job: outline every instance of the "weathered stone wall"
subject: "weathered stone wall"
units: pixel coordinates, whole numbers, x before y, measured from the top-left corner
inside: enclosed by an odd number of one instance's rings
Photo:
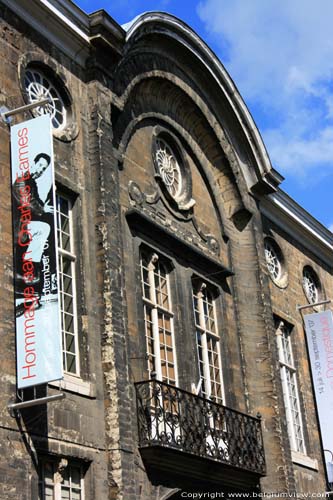
[[[11,109],[24,104],[20,86],[20,70],[33,53],[35,59],[51,67],[67,87],[73,100],[72,107],[76,131],[72,140],[54,139],[55,165],[57,186],[71,196],[75,203],[74,218],[77,285],[78,318],[81,379],[85,385],[85,395],[79,395],[80,388],[66,391],[66,400],[25,410],[16,418],[8,414],[7,405],[16,401],[15,352],[15,326],[13,283],[10,159],[9,127],[2,122],[0,138],[1,143],[0,164],[2,182],[0,189],[1,205],[0,209],[1,231],[1,264],[0,269],[2,286],[0,305],[2,347],[1,352],[1,411],[0,415],[1,437],[1,464],[0,499],[37,499],[38,480],[37,476],[38,460],[41,455],[47,455],[78,459],[88,465],[86,494],[88,499],[108,497],[107,471],[107,456],[105,445],[103,377],[101,359],[101,340],[103,321],[99,320],[101,312],[98,308],[102,294],[98,289],[97,272],[95,218],[98,200],[95,193],[99,188],[98,159],[95,171],[90,160],[90,138],[97,134],[90,121],[89,102],[89,88],[84,82],[84,71],[7,9],[1,6],[1,66],[0,103]],[[14,118],[12,123],[31,118],[32,114],[28,113]],[[49,387],[48,394],[56,394],[60,389]]]
[[[324,475],[314,399],[312,389],[310,370],[307,353],[305,333],[302,319],[303,315],[322,310],[327,306],[312,307],[299,311],[296,307],[308,304],[302,285],[303,271],[304,266],[311,266],[319,278],[322,288],[318,299],[323,300],[329,298],[333,283],[332,271],[325,262],[308,250],[305,245],[264,217],[264,235],[272,237],[281,249],[284,260],[283,265],[285,278],[282,286],[277,286],[268,275],[268,283],[272,313],[293,326],[292,339],[292,346],[297,372],[305,440],[306,454],[312,461],[312,467],[303,466],[296,462],[294,464],[297,491],[321,492],[325,491]],[[285,418],[283,411],[283,402],[280,397],[277,401],[281,409],[284,436],[287,434]],[[290,455],[289,440],[285,439],[285,454]],[[279,385],[279,366],[276,364],[275,371],[276,380]],[[273,331],[272,342],[275,342],[274,335]],[[262,271],[267,274],[267,270]]]
[[[4,7],[1,20],[0,103],[10,108],[23,104],[20,82],[20,70],[32,57],[49,66],[66,86],[71,96],[74,124],[69,136],[54,140],[57,185],[75,199],[74,221],[76,249],[81,376],[88,391],[85,395],[66,390],[66,400],[24,411],[18,420],[9,415],[6,406],[15,399],[15,346],[13,294],[9,130],[6,124],[0,122],[0,230],[1,328],[2,338],[0,379],[2,385],[0,419],[0,499],[36,499],[38,459],[41,453],[76,458],[87,464],[86,499],[159,500],[168,491],[162,486],[152,487],[139,455],[134,382],[147,379],[147,370],[139,268],[139,248],[143,242],[162,252],[173,262],[172,286],[178,301],[174,305],[180,386],[188,391],[199,376],[196,358],[195,334],[190,283],[194,272],[207,278],[219,289],[218,314],[226,403],[230,407],[255,415],[261,413],[268,475],[261,482],[262,492],[324,492],[324,477],[301,318],[295,307],[305,302],[301,284],[302,267],[310,263],[319,276],[327,295],[332,287],[332,273],[302,246],[267,220],[262,221],[256,201],[248,192],[242,166],[252,167],[250,149],[227,99],[193,56],[175,40],[168,40],[162,35],[147,36],[130,43],[121,62],[108,53],[108,66],[103,72],[101,51],[92,52],[86,68],[79,66]],[[287,434],[276,347],[273,313],[284,318],[295,327],[295,350],[299,368],[308,453],[318,464],[318,471],[293,463]],[[156,126],[165,127],[179,142],[192,179],[193,214],[189,216],[170,205],[156,179],[152,157],[152,141]],[[289,276],[287,288],[278,288],[269,278],[264,257],[263,236],[268,233],[275,237],[284,254]],[[218,268],[232,270],[234,275],[227,278],[205,270],[207,256],[215,261]],[[182,244],[181,253],[164,235],[174,233]],[[135,221],[133,214],[145,216],[146,230]],[[59,390],[50,386],[49,393]],[[19,119],[32,117],[29,113]]]
[[[237,169],[236,158],[226,141],[224,150],[217,138],[226,132],[218,128],[215,117],[200,103],[192,67],[175,68],[166,58],[161,59],[151,56],[132,60],[129,55],[126,76],[133,70],[132,79],[140,82],[140,62],[145,73],[149,72],[149,63],[154,64],[155,68],[161,64],[169,73],[158,73],[136,86],[130,94],[124,93],[127,102],[115,128],[115,137],[119,142],[123,152],[120,180],[122,209],[124,213],[132,206],[148,214],[147,204],[140,199],[131,199],[129,191],[129,181],[135,181],[143,193],[150,195],[157,189],[153,173],[151,146],[154,126],[163,124],[171,127],[182,140],[183,146],[191,160],[191,170],[194,186],[193,195],[197,202],[194,208],[194,214],[205,226],[208,232],[214,235],[219,227],[220,252],[218,256],[222,265],[232,269],[236,275],[222,285],[221,320],[221,331],[224,372],[227,404],[235,408],[255,414],[260,410],[262,417],[269,478],[263,481],[263,488],[267,491],[294,491],[291,463],[283,454],[282,436],[274,371],[276,360],[271,350],[272,317],[270,308],[266,306],[269,295],[267,285],[259,278],[262,267],[262,229],[256,206],[245,194],[240,196],[233,171]],[[183,299],[177,306],[176,318],[177,322],[178,350],[183,360],[181,366],[187,374],[182,380],[188,389],[198,375],[187,361],[195,356],[194,331],[189,290],[191,267],[195,269],[197,263],[188,261],[180,255],[175,255],[168,250],[178,273],[177,292]],[[131,363],[134,381],[146,378],[143,318],[137,298],[128,292],[129,332],[133,359]],[[133,235],[124,217],[126,289],[134,291],[140,297],[138,265],[138,253],[133,242]],[[150,216],[162,222],[165,217],[181,233],[190,232],[194,241],[198,234],[188,221],[180,224],[161,203],[154,206],[150,204]],[[152,233],[147,241],[162,249],[164,239],[157,241]],[[187,274],[180,268],[186,262]],[[209,123],[215,123],[215,132],[211,128]],[[148,116],[150,121],[146,126],[144,121]],[[227,136],[237,132],[227,130]],[[254,216],[243,205],[250,207]],[[126,147],[127,136],[131,138]],[[231,216],[238,213],[234,221]],[[240,177],[237,184],[242,185]]]

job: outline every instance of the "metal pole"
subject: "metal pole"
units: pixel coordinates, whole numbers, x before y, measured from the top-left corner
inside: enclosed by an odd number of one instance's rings
[[[33,102],[29,104],[7,111],[1,113],[1,116],[5,122],[8,122],[8,118],[12,116],[23,112],[34,108],[39,106],[43,106],[49,103],[50,103],[50,99],[48,98],[41,99],[43,100]]]
[[[308,308],[315,307],[320,305],[327,304],[333,302],[329,299],[318,302],[309,304],[308,305],[298,306],[295,308],[299,311]]]
[[[62,399],[66,397],[66,393],[59,393],[59,394],[43,397],[43,398],[26,401],[21,402],[8,405],[7,407],[10,413],[13,410],[17,410],[43,404],[54,401]]]

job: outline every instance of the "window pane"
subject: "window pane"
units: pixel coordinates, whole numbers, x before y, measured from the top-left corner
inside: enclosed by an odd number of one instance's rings
[[[74,490],[72,490],[72,495],[71,500],[81,500],[81,494],[79,490],[72,489]]]
[[[66,314],[64,318],[65,322],[65,328],[66,332],[74,333],[74,316],[70,314]]]
[[[46,485],[44,490],[45,498],[47,500],[53,500],[54,497],[53,496],[54,489],[53,486]]]
[[[44,476],[45,482],[49,483],[53,483],[53,475],[54,473],[53,468],[53,464],[51,463],[46,463],[44,467]]]
[[[74,353],[75,351],[75,337],[72,335],[67,334],[66,337],[66,350],[69,352]]]
[[[62,485],[61,490],[61,500],[70,500],[70,493],[69,489],[65,488]]]
[[[70,372],[71,373],[75,373],[75,356],[67,353],[66,356],[66,371]]]
[[[67,277],[71,278],[72,274],[72,261],[63,257],[62,258],[63,262],[62,271]]]
[[[76,467],[71,467],[71,477],[72,485],[79,487],[80,487],[80,478],[81,476],[80,469]]]
[[[62,484],[64,486],[68,486],[69,484],[70,479],[69,478],[69,467],[67,467],[62,470],[62,474],[61,474],[63,479]]]
[[[65,293],[63,297],[64,299],[64,308],[65,312],[72,312],[73,310],[73,297],[70,295],[66,294]]]

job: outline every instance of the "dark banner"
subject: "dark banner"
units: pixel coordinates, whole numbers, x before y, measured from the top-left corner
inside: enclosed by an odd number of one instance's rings
[[[15,303],[16,327],[17,385],[19,389],[63,378],[62,361],[59,296],[58,294],[55,195],[52,135],[51,124],[49,115],[44,115],[14,126],[11,130],[12,186],[13,214]]]

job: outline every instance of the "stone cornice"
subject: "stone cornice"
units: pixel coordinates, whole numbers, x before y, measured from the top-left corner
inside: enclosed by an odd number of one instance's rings
[[[90,54],[90,49],[97,41],[103,43],[108,49],[119,53],[125,40],[125,31],[104,11],[98,11],[89,15],[84,12],[80,9],[72,2],[68,0],[0,0],[0,3],[5,5],[63,52],[80,65],[84,66]]]
[[[333,233],[330,231],[285,193],[281,189],[276,192],[264,197],[260,201],[260,210],[263,214],[304,246],[323,261],[330,267],[333,268]]]

